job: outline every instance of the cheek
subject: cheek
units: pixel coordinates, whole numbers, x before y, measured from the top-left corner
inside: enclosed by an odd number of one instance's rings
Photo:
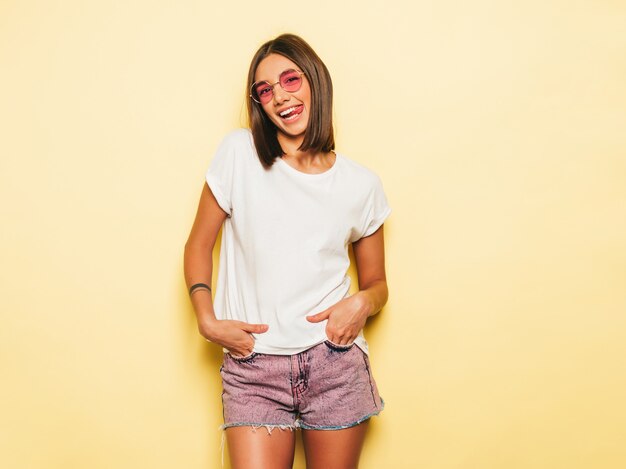
[[[275,120],[276,118],[276,117],[271,108],[264,106],[262,108],[262,112],[271,120]]]
[[[302,95],[302,100],[307,106],[310,110],[311,100],[311,95],[309,92],[305,92],[303,96]]]

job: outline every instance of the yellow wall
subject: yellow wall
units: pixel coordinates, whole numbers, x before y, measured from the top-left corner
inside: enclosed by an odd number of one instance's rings
[[[219,368],[221,351],[198,336],[182,278],[182,251],[195,211],[205,169],[224,133],[244,123],[243,90],[249,60],[260,43],[284,31],[305,37],[327,63],[335,82],[338,150],[378,171],[394,211],[386,226],[390,304],[367,328],[375,376],[388,407],[372,424],[362,469],[626,468],[626,340],[626,3],[614,1],[502,1],[270,2],[267,10],[255,2],[148,1],[0,0],[0,304],[2,319],[0,330],[0,466],[4,468],[219,468],[221,410]],[[300,446],[296,467],[304,467]]]

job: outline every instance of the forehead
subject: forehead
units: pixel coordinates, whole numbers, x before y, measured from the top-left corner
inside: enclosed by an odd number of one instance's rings
[[[274,82],[278,80],[281,73],[287,69],[299,69],[299,67],[291,60],[279,54],[270,54],[261,61],[257,67],[255,74],[255,82],[264,81]]]

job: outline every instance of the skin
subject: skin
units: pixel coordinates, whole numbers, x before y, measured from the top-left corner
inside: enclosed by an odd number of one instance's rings
[[[353,243],[359,286],[359,291],[323,311],[307,317],[310,322],[326,321],[326,334],[330,341],[341,345],[352,344],[369,317],[377,313],[387,301],[388,293],[385,271],[383,225],[376,232]],[[283,160],[298,170],[308,173],[321,173],[333,166],[336,156],[332,153],[315,153],[297,150],[304,138],[310,112],[311,90],[305,76],[301,88],[293,93],[286,92],[279,85],[275,85],[273,99],[261,106],[277,128],[277,137],[285,153]],[[254,432],[248,427],[232,427],[225,430],[233,468],[292,468],[295,444],[295,431],[274,429],[270,435],[263,427]],[[211,285],[213,265],[211,256],[219,230],[227,215],[219,206],[206,182],[202,190],[195,220],[185,248],[184,268],[187,287],[199,282]],[[368,420],[353,427],[340,430],[303,430],[303,440],[308,469],[341,469],[356,468],[366,432]],[[200,334],[208,340],[224,347],[235,357],[245,357],[253,352],[254,340],[250,333],[260,334],[267,331],[267,324],[251,324],[238,321],[216,319],[210,291],[198,288],[191,296]],[[278,81],[279,74],[289,68],[300,69],[295,63],[278,54],[271,54],[260,62],[255,75],[255,81],[266,80],[271,83]],[[302,114],[295,122],[287,123],[277,115],[280,111],[301,103],[304,107]]]

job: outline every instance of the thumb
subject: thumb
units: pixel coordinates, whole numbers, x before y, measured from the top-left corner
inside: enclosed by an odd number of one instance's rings
[[[310,322],[317,323],[322,321],[328,319],[328,318],[330,314],[330,309],[328,309],[313,315],[307,316],[306,315],[306,319]]]
[[[245,331],[251,333],[263,333],[267,331],[269,327],[267,324],[258,324],[242,323],[241,329]]]

